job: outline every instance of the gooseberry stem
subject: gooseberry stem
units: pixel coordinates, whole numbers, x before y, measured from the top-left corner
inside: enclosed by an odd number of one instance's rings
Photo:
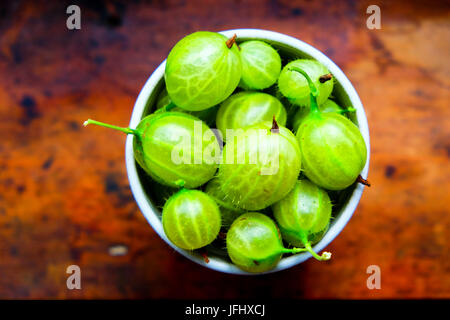
[[[307,252],[307,249],[305,248],[299,248],[295,247],[290,249],[286,248],[282,248],[281,253],[290,253],[294,254],[303,252]]]
[[[330,73],[323,75],[319,77],[319,82],[321,83],[325,83],[327,81],[331,80],[333,77],[331,73]]]
[[[324,251],[320,256],[313,250],[310,243],[308,241],[305,245],[305,247],[309,253],[310,252],[313,256],[313,257],[320,261],[325,261],[330,259],[331,257],[331,253],[329,252]]]
[[[360,183],[366,186],[370,187],[371,185],[369,181],[361,177],[363,176],[359,175],[356,180],[356,182]]]
[[[208,251],[207,253],[206,249],[202,249],[200,252],[201,255],[205,263],[209,263]]]
[[[332,253],[323,251],[322,255],[318,255],[312,248],[310,243],[306,241],[305,248],[299,248],[295,247],[291,249],[283,248],[282,253],[292,253],[294,254],[303,252],[307,252],[311,253],[313,257],[320,261],[325,261],[330,259],[331,258],[331,254]]]
[[[175,184],[182,189],[184,189],[185,181],[181,179],[180,179],[176,181],[175,180]]]
[[[275,133],[279,133],[279,126],[275,118],[275,114],[273,117],[273,118],[271,131]]]
[[[231,49],[236,40],[237,36],[235,33],[231,38],[226,41],[226,44],[229,49]]]
[[[169,104],[159,109],[154,112],[155,114],[158,113],[167,112],[177,107],[173,102],[170,102]]]
[[[301,69],[295,66],[289,68],[289,70],[298,72],[303,75],[306,79],[308,83],[310,90],[310,102],[311,100],[310,107],[310,114],[313,115],[320,115],[320,111],[318,107],[317,98],[319,94],[319,92],[317,88],[307,73]]]
[[[89,119],[82,124],[85,126],[92,124],[104,127],[109,128],[123,132],[127,134],[132,134],[136,135],[137,134],[136,130],[130,128],[120,127],[97,121],[95,120]]]
[[[352,107],[348,107],[348,108],[340,110],[339,113],[341,114],[353,112],[356,112],[356,109]]]

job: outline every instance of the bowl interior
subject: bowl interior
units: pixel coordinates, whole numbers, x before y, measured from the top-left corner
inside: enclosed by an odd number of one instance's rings
[[[134,137],[129,134],[126,145],[126,159],[128,175],[132,192],[142,212],[150,224],[160,236],[164,240],[177,251],[191,260],[206,267],[223,272],[237,274],[250,274],[234,266],[227,256],[223,240],[217,240],[207,247],[209,262],[205,262],[201,254],[202,250],[187,251],[176,247],[168,240],[163,231],[161,220],[161,209],[164,201],[173,191],[150,180],[148,176],[137,164],[134,159],[132,143]],[[236,33],[238,38],[238,42],[253,39],[265,40],[278,50],[283,61],[283,65],[294,59],[301,58],[310,58],[318,60],[328,68],[335,78],[334,87],[332,95],[339,105],[356,108],[356,113],[349,118],[359,126],[368,148],[368,160],[370,155],[369,136],[367,121],[360,99],[350,82],[340,69],[328,58],[318,50],[299,40],[279,33],[256,29],[240,29],[220,32],[229,37]],[[364,186],[356,183],[343,191],[329,193],[335,205],[333,209],[333,219],[327,232],[319,243],[314,246],[315,251],[321,251],[337,236],[351,217],[360,199]],[[130,123],[130,128],[135,128],[141,119],[153,111],[155,107],[157,96],[165,86],[164,79],[165,60],[154,72],[147,81],[137,99]],[[279,264],[268,273],[279,271],[300,263],[311,257],[309,252],[283,257]],[[369,160],[360,175],[367,178]]]

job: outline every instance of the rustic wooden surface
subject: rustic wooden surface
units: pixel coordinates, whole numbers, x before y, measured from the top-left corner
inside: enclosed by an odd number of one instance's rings
[[[450,8],[446,1],[375,1],[381,8],[383,30],[367,30],[365,9],[374,1],[167,1],[114,1],[106,2],[78,1],[82,12],[82,30],[69,32],[66,27],[66,4],[60,1],[1,1],[0,10],[0,298],[242,298],[255,297],[292,298],[450,298],[450,213],[448,199],[450,188],[449,158],[450,154],[449,70]],[[89,117],[121,125],[128,124],[134,102],[145,81],[181,37],[198,29],[216,31],[244,27],[270,29],[302,39],[325,53],[343,69],[358,91],[368,116],[371,138],[370,180],[373,187],[365,190],[360,205],[348,225],[328,248],[334,256],[328,264],[312,260],[283,272],[261,277],[244,277],[221,274],[196,265],[169,248],[150,227],[138,209],[129,189],[124,160],[125,136],[97,128],[83,129],[81,123]],[[66,266],[78,264],[82,271],[82,290],[69,291],[66,287]],[[382,290],[368,290],[366,268],[373,263],[381,267]],[[126,245],[126,255],[112,256],[109,250],[116,245]]]

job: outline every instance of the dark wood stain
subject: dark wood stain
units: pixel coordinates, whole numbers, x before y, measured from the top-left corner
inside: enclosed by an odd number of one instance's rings
[[[392,165],[387,165],[385,168],[385,175],[388,179],[389,178],[393,177],[396,171],[396,167]]]
[[[31,96],[27,95],[24,95],[20,102],[20,105],[24,111],[22,120],[21,121],[22,124],[25,125],[29,124],[31,121],[41,116],[41,114],[38,109],[37,106],[35,99]]]

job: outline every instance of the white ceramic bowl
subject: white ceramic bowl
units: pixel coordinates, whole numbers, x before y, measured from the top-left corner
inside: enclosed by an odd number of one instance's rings
[[[295,38],[275,32],[257,29],[238,29],[220,32],[229,38],[236,33],[239,41],[253,39],[263,40],[271,44],[279,50],[280,54],[291,58],[308,57],[318,60],[328,68],[336,80],[333,94],[343,106],[353,106],[356,110],[356,119],[367,146],[367,162],[361,174],[363,178],[367,177],[370,155],[370,146],[368,124],[362,104],[354,88],[348,79],[338,66],[320,51],[309,45]],[[174,246],[165,235],[160,218],[160,213],[144,190],[141,179],[138,174],[133,152],[133,135],[129,135],[126,141],[126,164],[131,190],[140,209],[149,223],[162,239],[177,251],[189,259],[205,267],[226,273],[237,274],[250,274],[238,268],[230,262],[218,256],[209,255],[209,264],[198,254]],[[163,61],[148,79],[141,91],[136,101],[129,126],[134,129],[143,117],[153,105],[164,84],[164,73],[166,61]],[[320,252],[340,233],[351,217],[359,202],[364,188],[362,184],[357,184],[350,197],[332,222],[329,229],[320,242],[313,247],[316,252]],[[302,253],[283,258],[274,269],[268,272],[274,272],[286,269],[303,262],[312,256],[308,253]]]

